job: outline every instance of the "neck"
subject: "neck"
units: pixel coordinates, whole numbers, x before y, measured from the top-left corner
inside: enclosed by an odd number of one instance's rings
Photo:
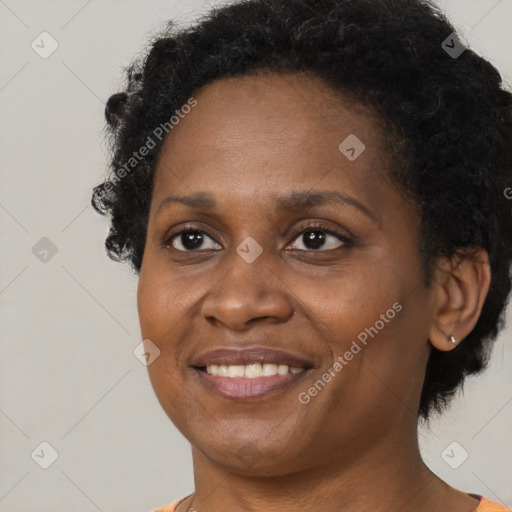
[[[352,512],[386,512],[398,510],[424,512],[442,508],[445,503],[453,503],[455,510],[474,511],[479,504],[475,500],[445,484],[426,467],[421,458],[415,432],[413,437],[383,440],[355,451],[359,453],[347,453],[298,472],[278,474],[275,470],[262,476],[262,469],[257,476],[239,473],[231,468],[221,467],[207,458],[197,449],[193,447],[194,476],[196,492],[179,506],[178,512],[194,509],[198,512],[243,511],[249,512],[264,511],[296,512],[303,510],[321,510],[325,512],[348,510]]]

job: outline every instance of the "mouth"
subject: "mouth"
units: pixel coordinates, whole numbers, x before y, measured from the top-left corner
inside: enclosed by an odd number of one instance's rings
[[[264,377],[271,377],[277,375],[297,374],[305,370],[305,367],[292,367],[283,364],[267,363],[253,363],[255,364],[241,365],[221,365],[213,364],[198,368],[198,369],[216,377],[239,378],[254,379]]]
[[[246,349],[220,349],[209,352],[198,357],[192,366],[202,386],[209,391],[224,398],[237,401],[251,401],[263,398],[289,387],[303,380],[306,375],[313,369],[313,364],[306,359],[281,351],[260,347]]]

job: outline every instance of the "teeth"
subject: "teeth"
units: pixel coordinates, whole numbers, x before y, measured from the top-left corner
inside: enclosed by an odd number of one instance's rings
[[[264,364],[262,374],[263,372],[263,376],[272,376],[277,374],[277,365],[275,364]]]
[[[262,365],[258,363],[254,364],[252,364],[245,366],[244,375],[245,377],[250,378],[260,377],[264,374],[263,373]]]
[[[232,378],[237,377],[254,378],[278,375],[285,375],[289,373],[294,374],[302,372],[304,368],[289,367],[288,365],[266,364],[254,363],[256,364],[242,365],[208,365],[206,368],[207,373],[215,376],[228,377]]]

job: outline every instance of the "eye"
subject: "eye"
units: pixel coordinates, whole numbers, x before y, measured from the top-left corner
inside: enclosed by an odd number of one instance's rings
[[[167,238],[164,242],[164,246],[170,246],[178,251],[189,252],[200,250],[215,250],[222,249],[222,247],[203,231],[196,228],[189,227],[178,232]],[[211,241],[212,243],[205,247],[204,245],[207,240]]]
[[[323,251],[334,250],[341,247],[346,247],[351,245],[351,240],[349,236],[319,223],[315,223],[306,227],[293,238],[298,241],[290,247],[296,249],[310,251],[318,251],[323,248]],[[191,252],[203,250],[219,250],[223,247],[216,242],[204,231],[191,225],[186,228],[168,237],[162,242],[165,247],[171,246],[174,249],[181,252]]]
[[[298,240],[290,248],[311,251],[317,251],[323,248],[324,251],[333,250],[342,247],[351,245],[351,239],[345,234],[338,232],[319,223],[316,223],[308,226],[297,234],[294,240]],[[338,238],[338,242],[334,240]]]

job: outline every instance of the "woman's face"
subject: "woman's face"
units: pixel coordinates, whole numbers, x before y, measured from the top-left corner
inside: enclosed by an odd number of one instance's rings
[[[139,281],[138,302],[142,336],[158,347],[160,354],[148,367],[151,383],[164,410],[192,445],[210,460],[234,471],[249,474],[282,474],[312,467],[335,458],[347,460],[364,449],[392,440],[410,441],[403,436],[417,421],[417,410],[429,349],[431,291],[424,286],[418,247],[419,217],[413,205],[385,178],[390,164],[380,138],[377,123],[368,110],[345,101],[319,80],[299,74],[279,75],[272,74],[225,79],[206,86],[194,94],[197,104],[167,136],[156,172],[145,250]],[[288,354],[290,366],[304,369],[288,375],[258,376],[258,365],[227,370],[248,373],[247,377],[212,376],[201,369],[206,353],[220,349],[238,350],[252,348],[252,360],[228,353],[209,361],[240,366],[243,362],[267,364],[261,368],[270,374],[284,361],[264,349],[274,349]],[[200,195],[202,201],[171,201],[168,197]]]

